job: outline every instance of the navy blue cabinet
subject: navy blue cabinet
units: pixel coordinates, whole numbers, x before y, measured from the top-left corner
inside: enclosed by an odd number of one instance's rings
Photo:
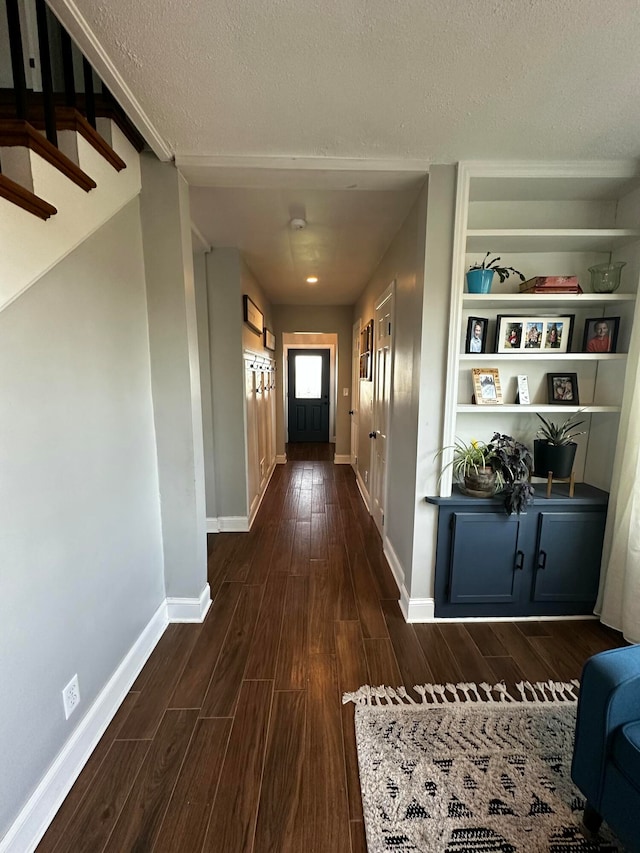
[[[577,484],[574,497],[569,499],[567,488],[557,484],[551,498],[537,497],[524,515],[506,516],[499,499],[474,499],[463,495],[456,489],[450,498],[426,498],[439,507],[439,515],[435,581],[435,613],[436,617],[459,616],[514,616],[591,614],[596,599],[608,498],[607,493],[585,484]]]

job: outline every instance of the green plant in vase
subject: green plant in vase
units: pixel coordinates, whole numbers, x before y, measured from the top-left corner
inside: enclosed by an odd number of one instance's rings
[[[510,436],[496,432],[487,446],[491,466],[496,473],[497,480],[504,496],[504,505],[508,514],[523,512],[533,499],[535,491],[529,480],[533,469],[533,458],[528,448]]]
[[[519,271],[512,267],[500,265],[501,257],[497,256],[490,258],[490,252],[487,252],[482,262],[477,262],[470,267],[467,273],[467,288],[470,293],[486,293],[490,292],[494,273],[498,274],[501,283],[507,280],[512,274],[518,276],[521,281],[525,281],[525,276]]]
[[[484,442],[473,439],[468,443],[456,438],[455,443],[441,449],[435,457],[439,456],[447,450],[453,449],[453,458],[443,467],[440,478],[447,468],[451,467],[453,475],[464,491],[472,496],[485,497],[493,495],[497,485],[495,472],[491,465],[491,458],[488,446]]]
[[[542,423],[538,430],[536,439],[534,443],[534,472],[536,476],[547,478],[550,472],[556,479],[565,479],[570,477],[577,449],[576,438],[587,431],[577,430],[585,421],[577,420],[582,410],[565,419],[561,424],[556,424],[536,412],[537,416]]]

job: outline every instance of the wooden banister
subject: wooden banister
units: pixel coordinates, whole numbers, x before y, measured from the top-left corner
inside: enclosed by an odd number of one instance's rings
[[[44,220],[57,213],[57,209],[48,202],[27,190],[4,175],[0,173],[0,196],[29,212]]]

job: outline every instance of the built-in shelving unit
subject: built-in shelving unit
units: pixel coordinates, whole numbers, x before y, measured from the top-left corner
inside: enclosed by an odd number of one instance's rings
[[[640,173],[635,163],[619,163],[523,164],[467,163],[459,164],[451,290],[451,319],[443,445],[452,445],[457,438],[490,441],[493,432],[509,433],[532,447],[539,422],[536,412],[560,421],[579,410],[587,433],[579,438],[575,467],[576,479],[608,492],[623,398],[627,357],[634,321],[640,269]],[[567,352],[544,350],[495,353],[497,317],[573,317],[571,343]],[[501,264],[522,271],[526,279],[541,275],[577,275],[584,293],[580,295],[519,293],[519,280],[513,276],[501,284],[495,275],[491,294],[465,293],[465,274],[471,265],[482,260],[487,252],[501,257]],[[600,354],[582,351],[586,323],[600,317],[620,317],[616,352]],[[494,367],[499,370],[503,401],[502,405],[473,405],[472,367]],[[620,289],[611,295],[591,292],[589,266],[611,260],[625,261]],[[549,404],[547,373],[576,373],[579,397],[575,405]],[[464,353],[469,318],[484,318],[488,325],[487,345],[483,354]],[[531,404],[516,404],[517,376],[528,376]],[[451,495],[451,469],[445,467],[441,479],[441,496]],[[441,463],[445,466],[450,457],[444,452]]]

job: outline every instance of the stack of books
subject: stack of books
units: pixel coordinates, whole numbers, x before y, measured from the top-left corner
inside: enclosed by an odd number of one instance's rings
[[[577,276],[536,276],[520,284],[519,289],[521,293],[546,293],[579,294],[583,292],[578,282]]]

